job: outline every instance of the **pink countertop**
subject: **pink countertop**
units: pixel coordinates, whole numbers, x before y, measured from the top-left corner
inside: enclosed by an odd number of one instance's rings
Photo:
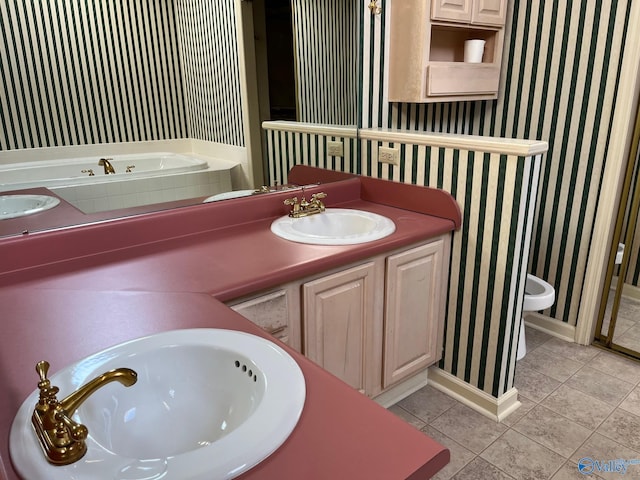
[[[46,358],[52,365],[52,372],[95,351],[139,336],[179,328],[229,328],[267,336],[257,327],[219,302],[361,259],[451,231],[459,219],[444,219],[375,203],[370,191],[366,202],[358,197],[361,190],[348,181],[347,186],[322,187],[343,207],[361,208],[390,216],[396,223],[398,231],[386,239],[359,246],[324,247],[295,244],[276,237],[267,230],[272,219],[281,214],[281,198],[240,200],[196,211],[168,212],[137,219],[127,219],[96,226],[17,239],[26,241],[22,247],[14,241],[0,241],[0,254],[4,268],[0,268],[0,300],[3,332],[0,338],[0,380],[5,392],[0,397],[0,478],[17,479],[8,455],[8,435],[12,419],[23,400],[36,386],[35,362]],[[284,346],[301,366],[307,385],[307,398],[301,420],[285,444],[269,458],[241,477],[249,479],[296,479],[357,478],[378,479],[428,478],[449,462],[449,451],[295,352]],[[249,206],[260,212],[255,215],[246,213]],[[220,214],[215,219],[206,217],[213,212]],[[121,238],[122,232],[129,232],[127,241]],[[105,245],[116,245],[110,252]]]

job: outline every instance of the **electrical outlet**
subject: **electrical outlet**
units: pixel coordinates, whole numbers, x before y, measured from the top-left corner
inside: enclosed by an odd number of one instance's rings
[[[328,156],[332,156],[343,157],[343,145],[342,141],[328,141],[327,144],[327,154]]]
[[[378,153],[378,161],[382,163],[392,164],[395,165],[399,165],[399,148],[395,148],[379,146]]]

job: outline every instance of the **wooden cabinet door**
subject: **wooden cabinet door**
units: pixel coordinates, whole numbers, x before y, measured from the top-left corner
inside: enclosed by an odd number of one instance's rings
[[[371,353],[371,328],[374,324],[374,276],[375,270],[373,261],[304,284],[302,288],[304,333],[303,334],[303,354],[362,393],[368,392],[368,386],[367,360]]]
[[[479,24],[497,26],[505,26],[507,0],[474,0],[472,12],[471,22],[475,24]]]
[[[388,257],[387,262],[384,331],[383,378],[383,389],[436,362],[441,356],[442,342],[440,325],[443,320],[443,302],[442,295],[446,290],[445,264],[448,260],[445,256],[446,249],[444,238]]]
[[[472,0],[433,0],[432,5],[431,18],[434,20],[470,23],[472,18]]]

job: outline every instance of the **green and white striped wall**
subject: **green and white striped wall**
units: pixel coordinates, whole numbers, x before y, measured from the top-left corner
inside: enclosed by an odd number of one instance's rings
[[[268,185],[286,184],[288,171],[295,165],[300,164],[348,172],[356,172],[359,168],[358,163],[359,159],[358,152],[357,130],[352,127],[308,125],[294,122],[264,122],[266,137],[267,179]],[[344,155],[340,157],[328,155],[327,145],[329,141],[342,141]]]
[[[386,23],[390,2],[399,0],[386,0],[382,15],[372,16],[365,10],[362,29],[363,34],[362,125],[366,127],[389,127],[430,132],[466,133],[487,136],[539,139],[549,142],[549,151],[543,163],[528,271],[554,284],[557,295],[556,304],[545,313],[569,325],[576,325],[588,254],[608,145],[621,139],[609,138],[616,101],[625,102],[617,93],[625,36],[630,35],[629,0],[606,0],[595,2],[568,0],[509,0],[500,93],[498,101],[428,104],[406,104],[390,103],[386,100],[385,73]]]
[[[509,285],[506,269],[496,276],[492,262],[514,262],[554,285],[558,302],[546,313],[567,325],[576,325],[599,189],[609,143],[615,140],[609,134],[617,98],[623,43],[628,32],[630,0],[606,0],[594,3],[565,0],[509,0],[500,94],[498,101],[433,104],[392,104],[386,100],[385,78],[386,22],[391,0],[385,1],[381,15],[369,15],[368,2],[362,2],[362,72],[359,95],[362,100],[360,125],[365,128],[395,128],[419,132],[439,132],[546,140],[550,148],[544,159],[536,156],[531,169],[518,173],[513,165],[527,164],[525,159],[487,160],[485,151],[474,151],[472,168],[467,153],[456,152],[458,170],[464,162],[465,175],[446,171],[439,148],[436,157],[410,144],[400,146],[404,155],[401,168],[380,167],[375,160],[377,140],[362,140],[360,166],[350,171],[419,184],[438,185],[457,179],[453,184],[475,185],[470,198],[458,196],[468,228],[459,234],[452,252],[452,262],[460,262],[450,292],[445,355],[441,365],[448,372],[497,398],[512,386],[514,364],[512,332],[501,331],[517,313],[522,290],[515,289],[507,297],[501,288]],[[527,221],[532,223],[531,249],[526,248],[526,237],[519,237],[521,250],[498,248],[495,260],[485,249],[492,244],[488,235],[510,235],[516,225],[506,228],[505,222],[522,221],[522,217],[486,214],[497,199],[494,168],[502,163],[505,185],[517,181],[528,170],[530,179],[539,185],[522,184],[522,191],[537,192],[537,203],[526,208]],[[465,296],[474,296],[473,303],[464,304]],[[463,302],[460,306],[452,300],[459,296]],[[502,202],[515,200],[508,195]],[[539,161],[539,176],[534,172]]]
[[[542,162],[543,143],[529,142],[508,142],[485,149],[477,141],[475,148],[468,147],[475,142],[462,138],[449,139],[448,143],[459,141],[460,146],[441,146],[444,140],[436,135],[384,132],[377,129],[360,130],[358,142],[361,153],[354,157],[350,148],[348,158],[339,160],[326,155],[326,141],[333,136],[313,131],[318,126],[281,122],[264,123],[266,133],[271,183],[286,183],[286,173],[293,165],[302,164],[444,189],[452,194],[460,204],[463,214],[462,228],[453,235],[448,301],[445,332],[445,354],[440,366],[446,371],[496,398],[507,392],[512,387],[522,302],[522,294],[534,216],[536,194]],[[399,147],[401,163],[396,167],[377,161],[377,145]],[[531,155],[513,153],[522,148],[531,150]]]
[[[243,146],[242,113],[239,90],[237,48],[233,0],[180,0],[107,2],[96,0],[18,0],[0,3],[0,150],[172,139],[188,137]]]
[[[180,34],[179,41],[181,62],[184,80],[184,93],[187,117],[189,124],[189,136],[192,138],[241,147],[245,145],[243,124],[238,49],[234,0],[173,0],[176,8],[176,21]]]
[[[291,0],[294,41],[297,105],[297,119],[302,122],[343,125],[356,125],[358,118],[358,103],[356,93],[358,85],[358,25],[359,2],[355,0],[324,0],[320,2],[311,2],[307,0]]]

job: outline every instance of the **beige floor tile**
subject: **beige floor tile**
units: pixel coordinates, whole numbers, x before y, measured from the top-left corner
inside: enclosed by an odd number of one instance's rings
[[[605,421],[598,429],[597,432],[633,450],[640,452],[640,417],[620,409],[616,409]]]
[[[562,383],[524,365],[516,365],[515,386],[520,393],[531,400],[537,403],[541,401],[559,386]]]
[[[625,399],[620,405],[619,408],[620,408],[635,415],[640,417],[640,387],[636,387]]]
[[[636,325],[621,333],[616,326],[616,331],[614,337],[614,343],[631,350],[636,351],[640,351],[640,325],[636,324]]]
[[[552,336],[535,328],[525,325],[525,334],[527,349],[532,350],[552,338]],[[525,320],[526,323],[526,317]]]
[[[561,455],[567,458],[585,442],[592,431],[544,407],[539,405],[534,408],[511,428],[537,442],[551,449]]]
[[[426,386],[411,395],[400,401],[397,405],[403,408],[403,409],[427,423],[428,423],[460,402],[430,386]]]
[[[583,392],[609,404],[616,406],[625,398],[634,387],[634,385],[618,379],[612,376],[586,366],[585,366],[564,383],[568,386]]]
[[[640,301],[625,297],[624,296],[621,300],[619,308],[619,314],[626,318],[638,320],[640,317]]]
[[[509,430],[482,452],[481,457],[516,479],[521,480],[541,480],[550,478],[566,460],[556,453],[513,430]]]
[[[554,337],[541,345],[540,347],[553,352],[559,355],[569,359],[585,363],[597,355],[600,351],[596,347],[579,345],[579,344],[568,342]]]
[[[640,363],[606,351],[603,351],[586,364],[590,367],[599,371],[620,379],[626,382],[636,385],[640,382]]]
[[[602,423],[615,407],[594,397],[565,385],[562,385],[548,396],[541,404],[553,411],[589,429],[594,430]]]
[[[507,428],[507,427],[478,413],[465,405],[459,404],[449,410],[430,423],[430,425],[475,453],[479,453],[500,436]]]
[[[589,479],[594,480],[598,480],[601,478],[599,476],[592,474],[588,476],[580,472],[576,463],[569,461],[563,465],[558,472],[551,477],[551,480],[585,480]]]
[[[418,429],[422,429],[427,424],[417,417],[411,414],[402,408],[397,405],[393,405],[387,409],[406,422]]]
[[[622,445],[598,433],[594,433],[571,457],[571,461],[580,464],[589,469],[584,472],[592,471],[600,478],[608,479],[613,478],[640,478],[640,465],[629,465],[628,470],[629,475],[622,477],[620,473],[608,473],[604,472],[604,466],[612,460],[616,460],[620,459],[625,460],[640,459],[640,453]],[[600,466],[594,464],[590,461],[595,461],[602,462]],[[588,467],[592,463],[593,468]]]
[[[450,462],[432,478],[435,480],[447,480],[451,478],[474,458],[476,455],[472,452],[437,430],[429,426],[426,426],[421,430],[429,436],[450,450]]]
[[[453,477],[456,480],[514,480],[513,477],[500,470],[488,462],[479,457],[476,457],[459,472]]]
[[[520,407],[501,422],[503,425],[510,426],[514,424],[530,411],[537,404],[519,393],[518,399],[521,403]]]
[[[618,335],[627,331],[636,325],[636,321],[626,318],[623,316],[619,315],[616,321],[615,331],[614,334],[614,338],[617,338]],[[604,336],[608,335],[608,331],[610,320],[610,316],[611,312],[609,311],[605,317],[602,327],[601,331]]]
[[[519,363],[518,367],[524,366],[531,368],[552,378],[561,382],[565,381],[578,371],[584,364],[580,362],[563,357],[543,348],[540,348],[528,353]]]

